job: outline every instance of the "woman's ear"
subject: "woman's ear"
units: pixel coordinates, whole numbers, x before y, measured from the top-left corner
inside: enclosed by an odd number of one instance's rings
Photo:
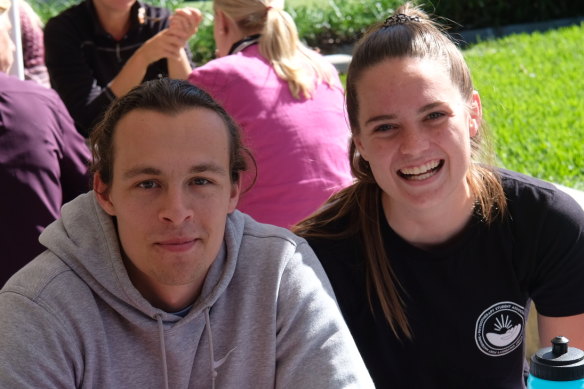
[[[482,108],[480,96],[478,91],[474,91],[471,100],[470,119],[469,128],[470,136],[473,137],[477,135],[479,130],[480,125],[482,121]]]
[[[351,140],[354,144],[357,150],[361,156],[365,161],[368,161],[368,159],[366,151],[364,147],[361,139],[359,135],[354,135]]]
[[[111,216],[115,216],[115,209],[113,204],[110,198],[109,186],[102,181],[100,174],[96,172],[93,177],[93,189],[97,200],[103,210]]]
[[[215,23],[218,23],[218,30],[221,34],[226,35],[228,35],[229,31],[229,24],[228,22],[229,20],[226,15],[223,11],[217,9],[216,11],[215,9]]]

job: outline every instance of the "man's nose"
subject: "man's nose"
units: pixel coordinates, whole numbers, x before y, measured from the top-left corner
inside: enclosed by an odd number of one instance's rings
[[[167,189],[164,196],[163,196],[159,214],[160,220],[166,223],[171,223],[177,225],[179,225],[189,220],[193,217],[193,211],[189,201],[188,195],[181,189]]]

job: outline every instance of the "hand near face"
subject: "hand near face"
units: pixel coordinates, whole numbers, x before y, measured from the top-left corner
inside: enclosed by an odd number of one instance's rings
[[[169,31],[174,35],[184,40],[184,43],[199,30],[198,28],[203,19],[201,11],[195,8],[186,7],[178,9],[175,12],[170,18]]]
[[[171,33],[169,28],[158,33],[143,44],[137,52],[141,55],[148,64],[150,64],[163,58],[180,58],[180,54],[184,47],[184,40]]]

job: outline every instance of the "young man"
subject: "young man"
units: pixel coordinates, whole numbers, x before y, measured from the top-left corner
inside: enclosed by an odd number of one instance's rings
[[[13,63],[14,45],[9,35],[11,24],[6,11],[10,5],[9,0],[0,0],[0,245],[2,252],[0,263],[0,287],[19,269],[45,249],[38,241],[38,236],[45,227],[59,217],[62,204],[89,190],[90,183],[87,166],[90,154],[82,136],[78,134],[64,105],[54,91],[32,82],[25,82],[7,74]]]
[[[62,219],[47,227],[40,240],[48,249],[12,279],[0,293],[0,387],[107,388],[367,388],[373,385],[340,313],[326,276],[306,242],[284,229],[262,224],[235,210],[240,190],[239,175],[246,167],[244,151],[235,122],[207,94],[186,82],[164,79],[143,84],[113,104],[91,138],[93,152],[94,190],[64,206]]]

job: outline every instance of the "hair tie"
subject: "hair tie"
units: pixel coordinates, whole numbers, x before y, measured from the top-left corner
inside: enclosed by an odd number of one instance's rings
[[[408,22],[419,22],[421,21],[419,16],[411,16],[404,14],[399,14],[388,17],[385,21],[383,25],[383,27],[388,27],[400,24],[404,24]]]

